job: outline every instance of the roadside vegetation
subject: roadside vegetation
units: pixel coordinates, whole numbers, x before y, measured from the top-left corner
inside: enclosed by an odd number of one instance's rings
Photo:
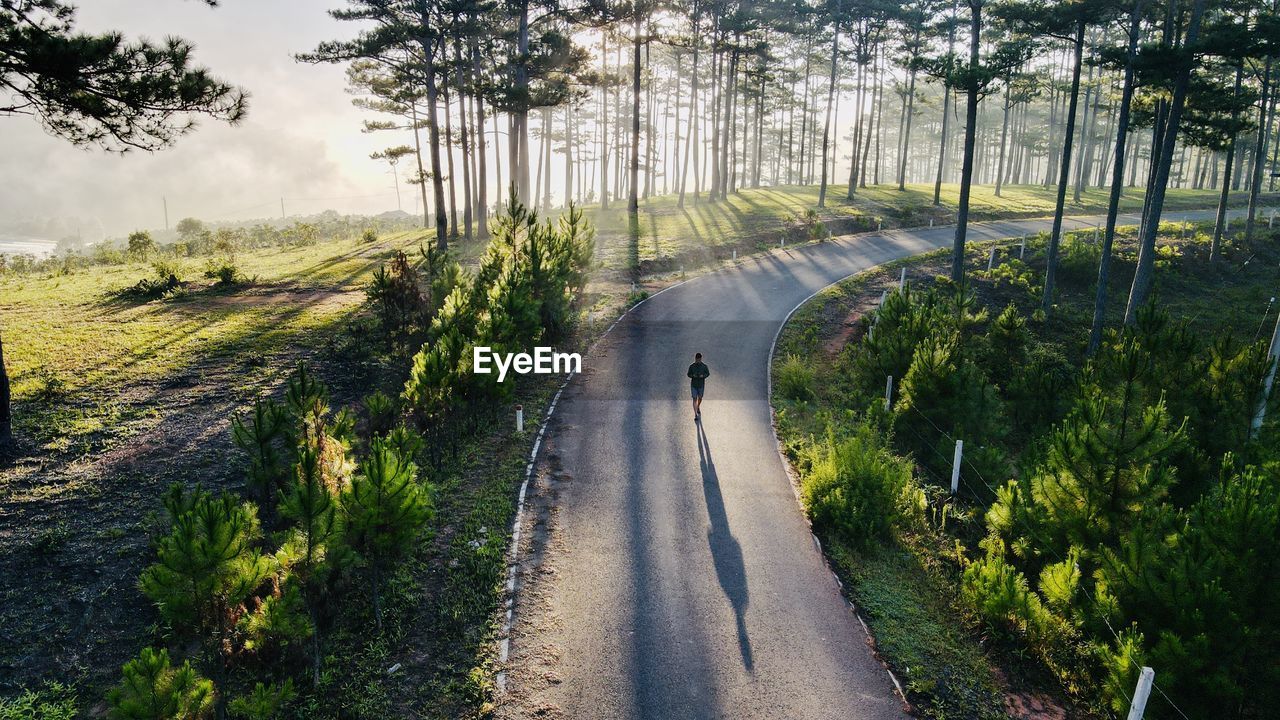
[[[1024,258],[1018,241],[968,250],[968,283],[959,287],[945,277],[951,254],[940,252],[858,275],[826,291],[797,312],[784,331],[774,361],[774,401],[780,438],[796,469],[802,501],[834,566],[870,625],[880,654],[903,680],[910,702],[926,717],[971,718],[1034,715],[1049,710],[1103,717],[1125,714],[1141,665],[1157,671],[1147,717],[1267,717],[1280,709],[1276,604],[1268,599],[1280,573],[1269,551],[1280,538],[1280,429],[1275,395],[1265,425],[1251,432],[1269,362],[1267,348],[1278,312],[1272,299],[1280,260],[1273,237],[1227,239],[1216,262],[1209,261],[1213,225],[1161,226],[1156,296],[1128,327],[1115,307],[1099,350],[1087,354],[1100,249],[1091,231],[1067,234],[1060,257],[1058,301],[1047,315],[1040,305],[1046,236],[1030,238]],[[1111,292],[1124,293],[1136,263],[1136,232],[1125,227],[1116,242]],[[957,494],[950,487],[956,440],[964,440]],[[908,283],[897,289],[902,267]]]
[[[528,432],[513,434],[505,410],[515,400],[529,406],[532,432],[550,393],[549,379],[505,383],[466,372],[474,342],[504,349],[570,341],[592,259],[593,231],[578,211],[546,223],[515,205],[494,222],[494,238],[463,267],[458,254],[423,249],[414,235],[336,241],[328,259],[317,264],[286,249],[242,254],[264,283],[289,282],[289,293],[316,292],[301,283],[352,288],[356,296],[298,326],[283,325],[284,316],[229,309],[218,316],[238,325],[219,355],[239,369],[258,352],[258,367],[296,360],[283,387],[254,377],[235,400],[186,413],[200,425],[183,443],[220,426],[229,441],[211,437],[217,472],[176,460],[188,473],[174,478],[150,456],[133,471],[177,480],[164,493],[153,479],[121,496],[118,477],[96,477],[91,468],[105,449],[128,445],[123,432],[164,433],[117,416],[94,419],[104,436],[87,429],[81,439],[101,443],[90,457],[60,448],[70,434],[36,416],[19,429],[47,439],[40,455],[67,463],[64,473],[79,483],[57,488],[68,508],[103,499],[152,510],[141,525],[101,527],[93,517],[68,516],[6,553],[6,624],[15,635],[60,654],[81,646],[94,658],[71,687],[34,685],[3,707],[15,717],[41,717],[42,707],[116,717],[333,717],[399,715],[424,705],[432,718],[475,713],[487,703],[496,606],[518,482],[528,454]],[[114,562],[88,557],[98,572],[132,574],[155,614],[148,612],[127,578],[114,604],[138,612],[87,645],[71,639],[75,627],[51,627],[13,601],[25,589],[18,577],[54,579],[76,567],[78,550],[104,541],[124,554]],[[187,372],[185,353],[167,349],[169,362],[150,362],[133,377],[119,357],[103,360],[102,375],[57,385],[66,399],[91,389],[144,385]],[[21,462],[6,474],[4,503],[36,527],[48,497],[37,466]],[[67,279],[92,298],[85,307],[112,308],[119,294],[84,277],[102,269],[64,275],[9,278],[21,285]],[[218,299],[217,278],[182,295],[130,301],[129,306],[169,307]],[[54,399],[48,381],[17,385],[19,416]],[[179,337],[162,316],[155,324],[119,323],[164,347]],[[19,659],[20,647],[5,647],[5,660],[29,678],[55,669]],[[136,651],[107,690],[105,660]],[[56,285],[24,298],[32,308],[70,290]],[[68,588],[111,618],[117,611],[88,596],[75,579]],[[323,354],[294,354],[305,338],[331,345]],[[188,350],[207,362],[211,335]],[[325,367],[340,389],[332,393],[312,365]],[[142,336],[113,338],[126,353]],[[50,329],[65,330],[49,300]],[[70,377],[85,358],[63,357]],[[309,306],[288,301],[282,305],[298,316]],[[144,266],[117,268],[119,276]],[[152,615],[150,630],[137,622]]]

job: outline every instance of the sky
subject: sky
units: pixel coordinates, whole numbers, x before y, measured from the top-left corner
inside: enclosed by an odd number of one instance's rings
[[[211,221],[279,216],[282,196],[288,214],[307,214],[330,208],[346,213],[374,213],[396,209],[395,191],[385,165],[369,160],[369,153],[404,141],[386,134],[368,135],[359,132],[366,113],[351,106],[342,65],[311,65],[295,62],[293,54],[313,49],[320,41],[354,36],[357,27],[331,19],[324,10],[344,4],[337,0],[223,0],[216,9],[195,0],[86,0],[79,2],[78,26],[85,31],[119,30],[129,38],[178,36],[194,43],[196,63],[210,68],[217,77],[248,90],[251,97],[247,119],[235,128],[205,117],[198,128],[168,149],[153,153],[132,152],[122,156],[90,148],[79,148],[46,133],[35,119],[25,116],[0,117],[0,146],[4,191],[0,195],[0,230],[22,221],[61,217],[77,224],[86,241],[121,235],[138,228],[164,228],[163,198],[167,199],[171,226],[187,215]],[[400,187],[405,211],[415,212],[412,187]]]

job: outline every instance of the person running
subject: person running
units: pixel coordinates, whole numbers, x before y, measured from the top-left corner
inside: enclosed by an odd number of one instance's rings
[[[690,379],[693,408],[695,421],[700,420],[700,406],[705,392],[705,379],[711,375],[708,366],[702,362],[702,354],[696,352],[694,362],[688,368],[687,375]]]

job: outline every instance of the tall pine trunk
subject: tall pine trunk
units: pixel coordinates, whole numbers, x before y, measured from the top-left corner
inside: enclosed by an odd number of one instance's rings
[[[417,112],[417,102],[411,99],[409,106],[411,113],[411,121],[413,125],[413,132],[415,151],[415,158],[418,171],[418,181],[421,197],[424,229],[429,226],[429,205],[427,200],[426,175],[423,163],[420,136],[420,125]]]
[[[698,78],[699,42],[695,37],[693,44],[689,102],[688,129],[686,133],[685,156],[680,168],[679,181],[679,192],[677,206],[683,209],[685,200],[687,177],[690,167],[691,153],[695,179],[695,204],[697,199],[698,146],[699,142],[698,129]],[[694,1],[691,24],[695,33],[698,27],[698,1]]]
[[[463,172],[463,221],[464,229],[463,234],[466,241],[472,241],[473,206],[470,139],[468,133],[467,110],[467,97],[464,92],[465,86],[464,67],[461,43],[455,41],[455,60],[457,64],[456,77],[458,89],[459,119],[459,138],[462,158]]]
[[[11,388],[3,353],[3,337],[0,333],[0,457],[2,457],[12,449],[13,445],[11,400]]]
[[[1041,308],[1047,313],[1051,310],[1054,296],[1057,262],[1062,229],[1065,199],[1070,170],[1074,137],[1075,117],[1078,106],[1085,24],[1083,20],[1078,20],[1073,47],[1073,58],[1072,81],[1066,116],[1066,125],[1062,153],[1060,160],[1060,170],[1054,217],[1051,230],[1047,255],[1045,281]]]
[[[1154,271],[1155,243],[1169,177],[1182,112],[1184,107],[1192,69],[1190,56],[1179,69],[1164,133],[1155,180],[1149,192],[1151,196],[1150,209],[1142,230],[1138,261],[1125,314],[1125,325],[1131,325],[1136,319],[1137,311],[1147,302]],[[1192,9],[1191,18],[1187,31],[1184,49],[1195,48],[1206,0],[1195,0]]]
[[[901,154],[899,160],[898,189],[905,192],[905,182],[908,162],[912,124],[914,110],[915,90],[917,74],[917,70],[913,62],[909,77],[905,113],[906,117],[901,146]],[[917,30],[915,44],[919,39],[919,32]]]
[[[1008,136],[1010,109],[1011,83],[1007,83],[1005,90],[999,151],[996,168],[994,195],[1000,197],[1003,183],[1006,148],[1006,143]]]
[[[600,202],[602,210],[607,210],[609,202],[609,146],[608,123],[608,105],[609,101],[608,84],[607,80],[602,83],[601,90],[602,95],[601,106],[601,138],[599,151],[600,155],[601,174],[600,181]],[[607,68],[608,57],[607,44],[607,33],[601,32],[601,51],[602,67]]]
[[[947,153],[947,146],[951,98],[951,81],[948,77],[943,83],[944,101],[942,111],[942,120],[940,136],[940,148],[935,183],[933,202],[934,206],[940,206],[940,193]],[[955,36],[955,25],[953,21],[949,26],[948,41],[949,54],[954,52]]]
[[[956,229],[953,245],[951,279],[957,283],[964,283],[964,257],[971,186],[973,178],[974,160],[979,98],[977,71],[979,58],[983,0],[969,0],[971,15],[970,29],[969,68],[966,108],[966,121]]]
[[[432,170],[433,198],[436,211],[436,237],[438,250],[444,251],[448,249],[448,221],[445,212],[445,197],[443,181],[444,172],[440,154],[440,145],[441,141],[438,118],[438,103],[439,95],[435,67],[435,47],[433,38],[422,36],[418,39],[424,53],[425,61],[425,76],[427,88],[429,140],[430,148],[429,152]],[[424,26],[429,26],[429,18],[423,17]]]
[[[641,16],[637,10],[633,18],[632,99],[632,112],[629,180],[628,212],[634,215],[638,212],[639,188],[639,155],[641,123],[640,119],[641,65]]]
[[[458,222],[456,189],[453,150],[453,135],[451,119],[451,107],[450,94],[447,87],[444,91],[445,141],[446,164],[448,176],[448,188],[451,235],[455,239],[458,235]]]
[[[830,141],[830,132],[831,118],[837,80],[837,65],[839,42],[839,28],[840,0],[836,0],[835,19],[833,23],[833,34],[826,113],[822,137],[822,156],[821,175],[819,195],[817,204],[820,208],[825,207],[828,179],[828,149]]]
[[[1134,92],[1134,66],[1140,30],[1144,0],[1137,0],[1131,10],[1128,31],[1128,39],[1122,93],[1117,121],[1112,176],[1105,232],[1101,251],[1092,325],[1088,348],[1090,356],[1096,352],[1101,342],[1106,309],[1112,250],[1124,177],[1130,108]]]
[[[1212,239],[1209,259],[1210,263],[1216,262],[1219,258],[1222,237],[1225,226],[1230,188],[1230,184],[1227,180],[1231,174],[1235,158],[1236,144],[1233,140],[1228,147],[1225,158],[1224,174],[1215,221],[1214,233]],[[1243,65],[1237,67],[1233,88],[1233,98],[1238,101],[1242,87]],[[1234,127],[1238,117],[1238,113],[1233,102],[1232,123]]]
[[[487,225],[488,216],[487,195],[487,159],[486,144],[484,140],[484,130],[485,118],[483,97],[478,92],[475,97],[476,119],[476,153],[478,161],[477,200],[477,234],[479,239],[486,239],[489,235]],[[473,80],[480,77],[480,62],[478,45],[472,42],[471,49],[471,55]]]
[[[1254,150],[1254,160],[1245,231],[1245,242],[1252,240],[1256,222],[1256,213],[1259,193],[1262,184],[1263,170],[1268,140],[1268,131],[1271,121],[1268,109],[1271,105],[1273,57],[1268,56],[1265,61],[1262,81],[1259,116],[1259,128]]]

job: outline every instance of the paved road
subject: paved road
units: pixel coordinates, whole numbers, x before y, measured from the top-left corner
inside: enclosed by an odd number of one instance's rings
[[[768,354],[777,330],[794,306],[833,281],[883,262],[950,245],[953,229],[937,228],[864,235],[757,257],[658,294],[626,316],[585,361],[587,372],[570,383],[552,422],[542,462],[554,472],[541,503],[554,508],[554,533],[537,533],[541,509],[530,507],[533,547],[525,552],[512,640],[507,716],[679,720],[687,718],[766,718],[778,720],[906,717],[885,669],[871,654],[863,628],[846,603],[815,545],[776,448],[766,391]],[[685,370],[698,350],[711,368],[701,426],[692,421]],[[1045,220],[972,224],[970,241],[1011,237],[1049,228]],[[1069,219],[1067,229],[1091,226],[1102,218]],[[1174,211],[1167,220],[1210,216]]]

